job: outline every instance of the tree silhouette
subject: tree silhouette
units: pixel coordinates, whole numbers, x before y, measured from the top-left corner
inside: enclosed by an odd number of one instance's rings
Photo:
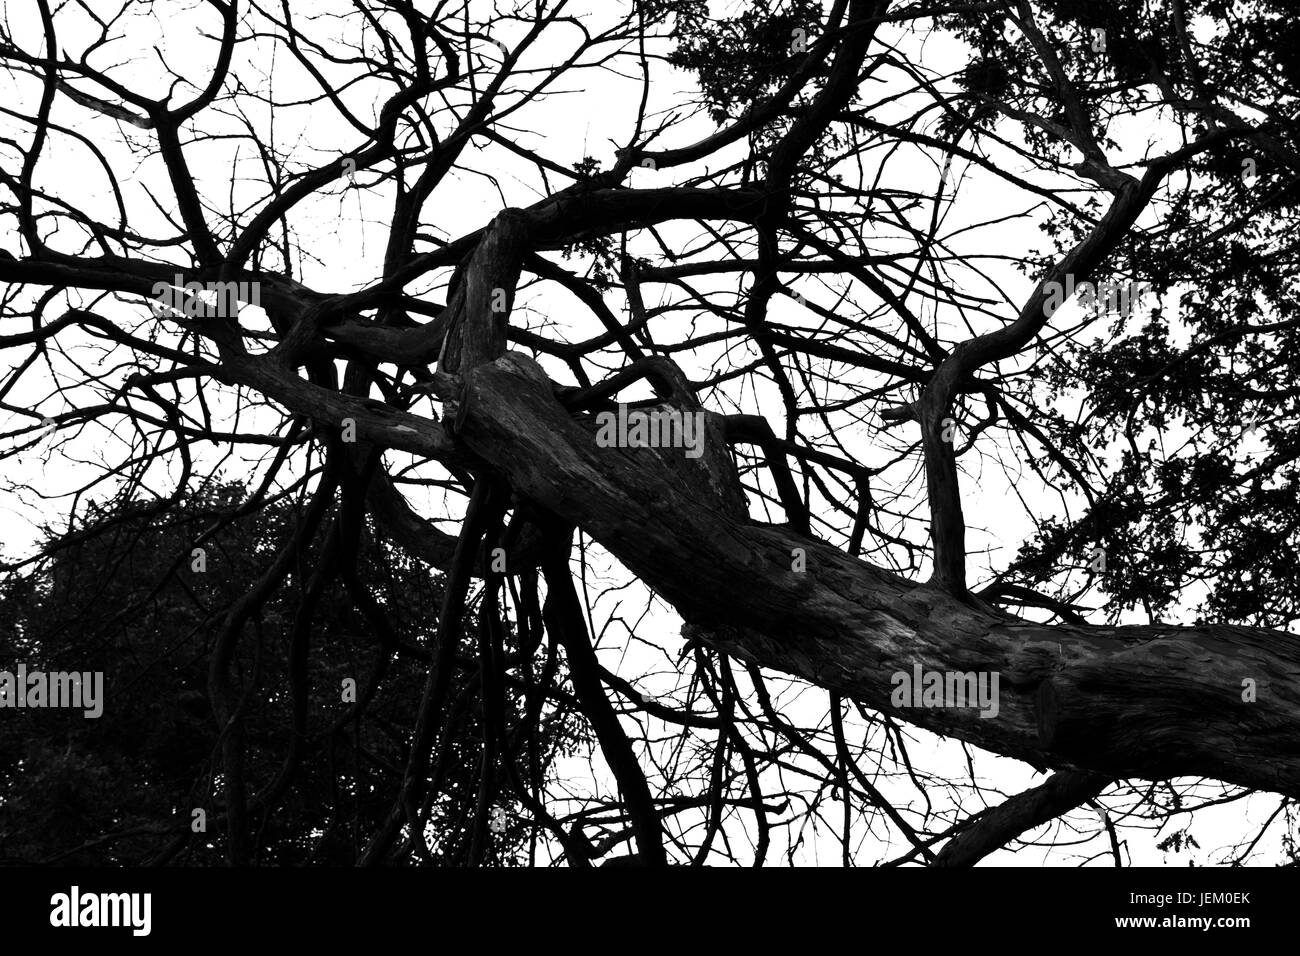
[[[114,704],[95,720],[56,710],[19,710],[5,734],[0,848],[9,862],[121,863],[174,861],[195,864],[221,862],[221,844],[201,835],[218,828],[225,807],[210,805],[211,713],[205,689],[213,620],[251,587],[279,544],[292,539],[302,515],[287,498],[251,507],[238,485],[204,486],[162,518],[139,505],[89,511],[84,534],[70,544],[53,537],[45,544],[53,557],[40,573],[11,579],[3,596],[8,635],[5,654],[49,671],[101,671]],[[385,649],[377,656],[364,619],[340,588],[323,587],[304,605],[291,591],[274,594],[262,607],[255,626],[256,641],[231,666],[250,678],[242,705],[250,776],[274,782],[256,799],[257,861],[272,864],[353,864],[357,835],[383,822],[393,778],[409,756],[401,729],[419,704],[422,672],[442,596],[440,579],[400,551],[364,533],[355,574],[408,640],[391,662]],[[463,808],[474,805],[479,783],[482,722],[474,707],[462,707],[446,752],[443,785],[450,799],[432,810],[433,858],[444,865],[468,861],[475,833]],[[542,727],[524,771],[540,775],[529,786],[541,787],[554,759],[584,742],[574,718],[559,712]],[[495,841],[483,851],[492,863],[522,863],[529,859],[528,832],[510,801],[494,806]],[[310,610],[312,654],[296,677],[294,641],[303,639],[302,608]],[[467,663],[454,680],[458,697],[472,699],[476,691]],[[525,704],[521,694],[509,693],[508,712],[517,717]],[[200,550],[188,546],[197,533],[213,530]],[[284,743],[303,733],[283,767]],[[300,721],[294,722],[299,699],[307,699]],[[161,855],[155,847],[161,836],[170,836]],[[508,649],[519,650],[512,630]],[[478,626],[471,612],[463,626]]]
[[[748,2],[720,17],[702,0],[505,4],[365,0],[304,10],[215,0],[166,14],[149,4],[60,7],[33,0],[31,18],[0,33],[15,105],[5,108],[0,179],[15,234],[0,261],[9,500],[76,529],[12,555],[7,622],[55,616],[48,595],[120,587],[122,596],[53,632],[80,636],[150,594],[168,566],[221,537],[186,521],[196,489],[238,459],[252,491],[203,505],[213,527],[253,520],[227,576],[187,585],[196,604],[168,612],[207,629],[188,681],[210,706],[204,769],[193,739],[156,771],[172,795],[210,793],[225,860],[305,862],[325,829],[332,861],[480,864],[522,857],[572,865],[761,862],[831,849],[844,862],[961,864],[1044,840],[1075,859],[1126,862],[1134,834],[1164,850],[1192,848],[1187,812],[1249,797],[1275,809],[1215,861],[1258,861],[1264,832],[1294,861],[1293,799],[1300,796],[1297,502],[1295,218],[1300,196],[1297,24],[1280,0],[1073,0]],[[344,645],[415,682],[361,704],[357,725],[386,737],[366,793],[325,800],[318,742],[339,734],[322,691],[353,663],[327,636],[326,619],[365,634]],[[155,822],[133,859],[203,852],[152,803],[77,815],[79,840]],[[124,712],[110,737],[82,729],[64,772],[98,780],[146,734]],[[168,559],[81,546],[147,521],[169,530]],[[966,678],[995,690],[985,709],[952,692]],[[445,572],[434,602],[413,561]],[[512,828],[503,840],[492,811],[508,802]],[[5,785],[52,770],[22,762]],[[139,693],[162,707],[161,671]]]

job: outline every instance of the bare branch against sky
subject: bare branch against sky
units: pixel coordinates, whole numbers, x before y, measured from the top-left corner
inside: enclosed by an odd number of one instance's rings
[[[0,859],[16,865],[164,866],[1266,866],[1296,864],[1300,789],[1300,296],[1300,25],[1290,0],[770,0],[110,0],[8,0],[0,40]]]

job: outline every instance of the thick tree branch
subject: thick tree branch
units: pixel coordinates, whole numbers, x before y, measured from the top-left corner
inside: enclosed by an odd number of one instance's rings
[[[1091,773],[1066,771],[1057,773],[1040,785],[1011,797],[1001,804],[982,813],[974,823],[962,830],[943,847],[933,865],[943,867],[969,867],[991,853],[1005,846],[1022,833],[1041,825],[1083,804],[1099,795],[1111,782],[1107,777]]]
[[[1088,769],[1114,777],[1201,775],[1292,795],[1300,794],[1300,749],[1293,731],[1300,717],[1300,644],[1286,632],[1223,625],[1104,627],[1036,624],[966,604],[940,589],[920,585],[851,557],[814,538],[748,521],[718,505],[718,494],[698,463],[654,449],[599,449],[591,427],[569,418],[539,367],[525,356],[511,353],[468,374],[469,411],[459,433],[461,440],[508,478],[514,488],[587,531],[686,617],[686,632],[727,653],[844,693],[882,711],[893,711],[891,676],[899,671],[995,672],[1000,675],[1000,712],[989,720],[969,708],[909,708],[897,714],[909,722],[1039,766]],[[792,549],[806,551],[807,572],[792,571]],[[1258,688],[1256,701],[1242,701],[1243,680]]]

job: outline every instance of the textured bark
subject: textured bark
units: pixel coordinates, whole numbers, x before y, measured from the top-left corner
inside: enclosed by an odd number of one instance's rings
[[[782,526],[756,524],[741,514],[718,470],[728,456],[717,428],[710,428],[707,454],[695,461],[672,449],[596,447],[593,422],[572,416],[557,402],[543,370],[524,355],[511,353],[466,372],[458,439],[508,479],[516,491],[580,526],[683,614],[685,632],[726,653],[835,689],[912,723],[1039,766],[1088,769],[1114,777],[1202,776],[1300,796],[1300,690],[1300,643],[1287,633],[1241,627],[1040,625],[963,602],[933,587],[919,585]],[[1000,673],[1000,711],[985,719],[973,708],[893,708],[891,675],[918,664],[926,671],[990,671]],[[807,571],[792,571],[793,548],[806,549]],[[1257,701],[1242,701],[1242,679],[1256,681]]]

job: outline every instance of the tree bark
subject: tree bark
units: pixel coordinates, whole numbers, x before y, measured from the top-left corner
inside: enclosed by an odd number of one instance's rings
[[[1194,774],[1300,797],[1300,690],[1300,645],[1290,633],[1235,626],[1131,626],[1041,625],[966,603],[932,586],[918,585],[804,534],[747,520],[718,476],[728,456],[718,428],[709,428],[709,446],[701,459],[686,459],[680,449],[596,447],[593,420],[571,416],[553,397],[551,384],[537,363],[513,351],[466,372],[458,439],[509,480],[515,490],[581,527],[683,614],[685,635],[698,637],[721,652],[808,680],[920,726],[1041,767],[1090,770],[1112,777],[1164,778]],[[1001,703],[996,717],[983,718],[975,708],[892,707],[892,677],[919,664],[924,672],[997,672]],[[792,570],[795,548],[805,549],[806,572]],[[1243,701],[1244,680],[1253,681],[1257,700]]]

